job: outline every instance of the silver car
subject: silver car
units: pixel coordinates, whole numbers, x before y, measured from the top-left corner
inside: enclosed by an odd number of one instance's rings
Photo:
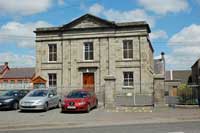
[[[20,100],[20,109],[21,111],[28,110],[42,110],[47,111],[48,109],[56,107],[60,107],[60,97],[57,95],[56,90],[50,89],[36,89],[32,91],[27,94],[24,98]]]

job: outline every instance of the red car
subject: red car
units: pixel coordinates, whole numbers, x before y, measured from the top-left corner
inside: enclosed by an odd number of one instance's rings
[[[64,96],[64,98],[62,102],[62,110],[61,110],[62,112],[69,111],[82,111],[91,112],[89,111],[93,108],[97,108],[98,104],[98,100],[94,92],[89,90],[83,89],[79,90],[75,90],[71,91],[68,95]]]

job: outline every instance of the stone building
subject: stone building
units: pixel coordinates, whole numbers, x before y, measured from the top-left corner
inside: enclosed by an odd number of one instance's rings
[[[99,91],[105,83],[105,76],[112,76],[115,80],[115,87],[116,91],[127,90],[134,90],[135,93],[153,93],[153,55],[154,51],[149,38],[150,29],[148,24],[144,21],[138,22],[131,22],[119,23],[108,21],[98,17],[88,14],[86,14],[71,22],[62,26],[46,28],[38,28],[34,31],[36,34],[36,76],[40,76],[47,80],[47,87],[66,88],[64,89],[73,88],[83,88],[87,87]]]

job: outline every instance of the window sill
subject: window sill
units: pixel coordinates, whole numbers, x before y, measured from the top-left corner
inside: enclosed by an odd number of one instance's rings
[[[120,60],[116,60],[116,62],[131,62],[135,61],[139,61],[141,60],[133,59],[124,59]]]
[[[99,63],[101,61],[93,60],[85,60],[81,61],[76,62],[78,63]]]
[[[122,89],[134,89],[134,86],[123,86]]]
[[[42,64],[62,64],[62,62],[53,61],[50,61],[46,62],[42,62]]]

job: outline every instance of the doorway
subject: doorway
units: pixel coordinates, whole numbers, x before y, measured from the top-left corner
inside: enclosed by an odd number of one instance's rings
[[[90,89],[94,90],[95,89],[94,84],[95,83],[94,80],[94,73],[83,73],[83,88],[86,89]]]

